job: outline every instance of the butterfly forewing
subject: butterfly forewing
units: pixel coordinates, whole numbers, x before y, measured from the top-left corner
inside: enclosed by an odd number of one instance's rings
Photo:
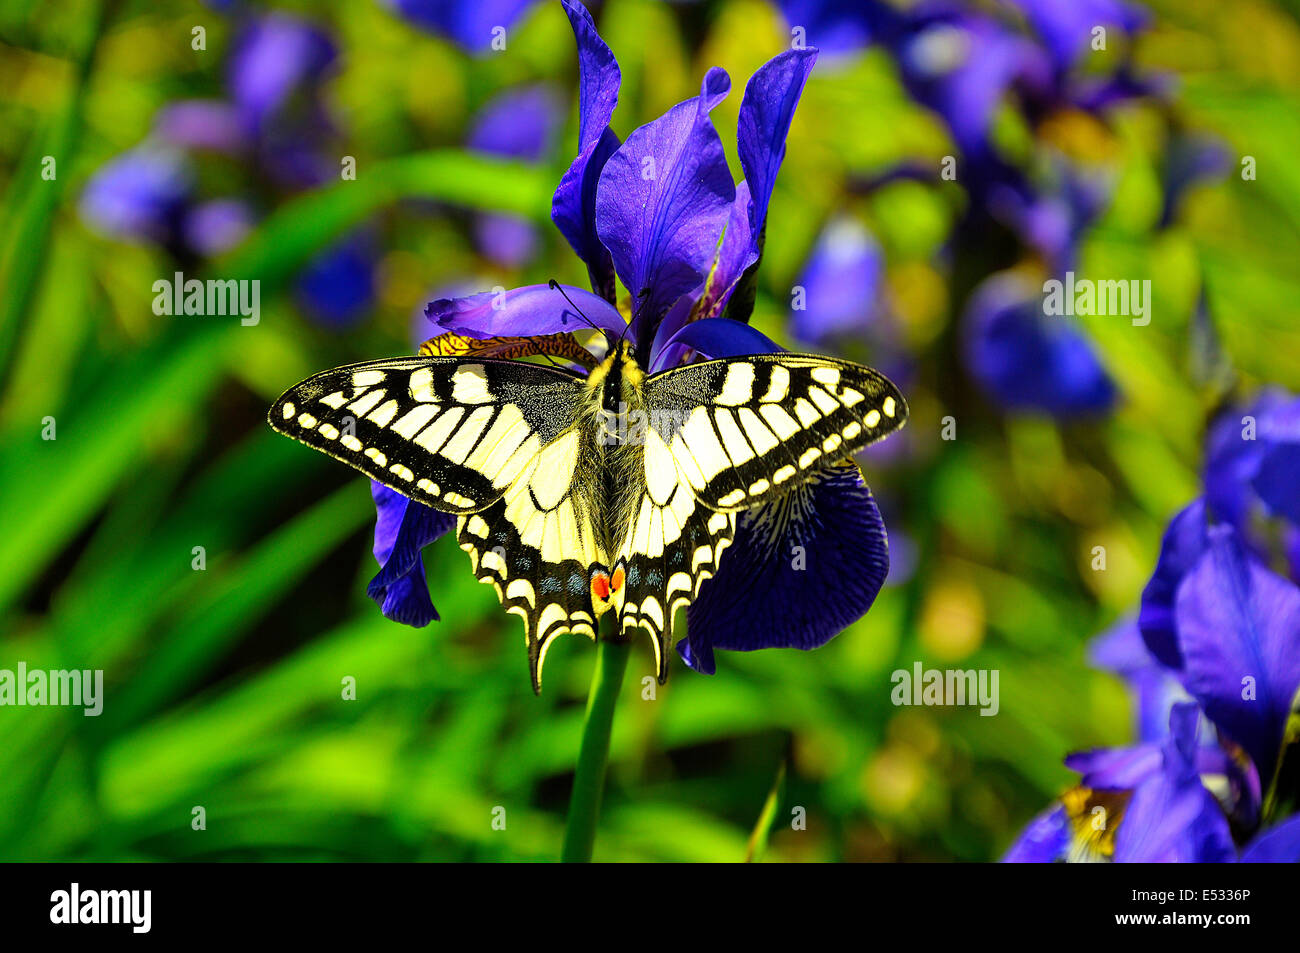
[[[829,466],[898,429],[906,420],[907,406],[900,392],[887,378],[866,366],[820,357],[784,353],[716,360],[669,370],[648,379],[643,387],[648,421],[645,443],[645,472],[648,483],[667,481],[669,473],[680,474],[703,507],[728,512],[743,511],[781,495],[822,468]]]
[[[361,363],[316,374],[290,389],[271,407],[270,426],[357,469],[406,496],[446,512],[467,513],[484,509],[501,497],[517,475],[553,440],[572,423],[583,387],[581,379],[567,371],[522,362],[488,359],[472,361],[448,357],[419,357]]]

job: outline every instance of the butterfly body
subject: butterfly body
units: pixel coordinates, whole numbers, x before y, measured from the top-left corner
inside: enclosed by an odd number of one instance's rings
[[[872,369],[842,361],[782,353],[704,362],[648,375],[621,341],[585,376],[561,368],[483,357],[426,356],[370,362],[322,372],[288,390],[269,411],[273,428],[345,462],[415,501],[458,515],[457,537],[480,581],[492,585],[506,610],[523,618],[535,689],[539,689],[544,655],[556,636],[568,632],[596,638],[600,616],[613,611],[622,632],[650,631],[661,681],[666,675],[673,614],[698,596],[701,585],[716,573],[742,514],[774,506],[858,449],[903,425],[907,407],[894,385]]]

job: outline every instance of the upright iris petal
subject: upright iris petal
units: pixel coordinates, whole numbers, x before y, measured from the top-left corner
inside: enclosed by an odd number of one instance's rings
[[[635,130],[607,162],[600,178],[596,199],[596,219],[599,236],[611,254],[617,274],[633,297],[633,336],[639,350],[646,354],[659,321],[678,297],[700,285],[709,269],[736,193],[720,139],[709,118],[709,111],[729,93],[730,81],[724,70],[713,68],[706,74],[699,96],[678,104],[662,117]]]
[[[1163,748],[1161,770],[1137,785],[1115,836],[1115,862],[1224,862],[1234,860],[1236,854],[1227,821],[1214,797],[1201,782],[1196,760],[1199,713],[1193,704],[1174,706],[1170,718],[1170,735]]]
[[[600,37],[588,12],[581,4],[564,0],[564,8],[572,26],[577,44],[579,61],[579,151],[553,195],[552,219],[577,254],[587,265],[593,290],[613,304],[616,295],[614,267],[609,251],[599,239],[596,222],[596,195],[601,174],[607,161],[619,147],[619,140],[609,125],[617,100],[622,75],[612,52]]]
[[[656,331],[652,351],[661,362],[660,353],[665,343],[692,319],[715,317],[726,307],[728,317],[746,322],[753,306],[755,272],[762,254],[768,208],[775,181],[786,152],[786,142],[793,117],[817,55],[816,49],[790,50],[771,59],[754,74],[746,86],[738,121],[738,153],[745,178],[737,187],[720,245],[706,278],[695,290],[677,299]]]
[[[372,480],[372,493],[377,511],[374,545],[374,554],[382,569],[371,581],[367,589],[368,595],[378,603],[386,618],[420,628],[439,617],[429,596],[421,553],[423,548],[451,530],[455,524],[455,517],[413,501]]]
[[[1153,575],[1142,593],[1139,625],[1142,637],[1151,653],[1161,664],[1176,670],[1182,667],[1174,609],[1178,588],[1188,571],[1199,562],[1209,543],[1207,517],[1204,501],[1198,498],[1177,514],[1166,529]]]
[[[1271,778],[1291,703],[1300,685],[1300,589],[1249,557],[1231,526],[1221,525],[1210,528],[1208,549],[1182,581],[1174,604],[1184,684],[1218,728],[1247,751],[1263,779]]]

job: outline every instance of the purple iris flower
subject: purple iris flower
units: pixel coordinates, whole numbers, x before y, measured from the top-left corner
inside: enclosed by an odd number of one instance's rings
[[[499,30],[509,28],[531,4],[532,0],[385,0],[386,4],[407,21],[420,28],[452,40],[468,51],[477,53],[489,50]]]
[[[562,120],[561,106],[549,87],[539,85],[508,91],[495,98],[478,115],[468,136],[467,144],[471,149],[497,156],[536,163],[546,158],[552,148],[556,132]],[[476,216],[474,226],[476,244],[483,255],[503,267],[520,267],[534,256],[538,242],[537,231],[531,223],[517,216],[484,213]]]
[[[1010,409],[1039,411],[1063,418],[1108,412],[1117,402],[1118,392],[1087,339],[1068,317],[1044,315],[1040,299],[1013,275],[1000,274],[988,279],[973,293],[964,319],[967,333],[967,365],[983,389],[1000,404]]]
[[[1118,830],[1107,848],[1115,860],[1300,861],[1300,826],[1293,820],[1277,824],[1277,814],[1300,796],[1294,789],[1299,745],[1287,731],[1300,697],[1300,585],[1272,570],[1269,537],[1244,518],[1243,495],[1260,473],[1259,458],[1272,452],[1268,441],[1249,441],[1242,452],[1222,421],[1210,431],[1206,472],[1207,494],[1182,509],[1170,522],[1136,622],[1124,622],[1092,649],[1095,662],[1120,674],[1139,694],[1139,744],[1074,755],[1066,763],[1081,773],[1080,787],[1063,798],[1062,804],[1033,822],[1007,856],[1007,860],[1050,860],[1077,853],[1090,836],[1086,820],[1068,809],[1086,792],[1104,791],[1127,799]],[[1291,399],[1271,391],[1249,406],[1267,420],[1275,413],[1284,426],[1268,428],[1274,439],[1286,443]],[[1215,505],[1208,497],[1212,480],[1225,501]]]
[[[688,361],[778,351],[777,346],[747,324],[753,273],[762,256],[767,209],[793,114],[817,54],[811,49],[787,51],[762,66],[748,82],[739,112],[738,152],[745,179],[735,184],[709,113],[731,90],[727,73],[715,68],[705,75],[699,94],[620,140],[610,126],[621,80],[618,64],[584,7],[575,0],[563,0],[577,43],[580,71],[578,152],[553,196],[552,219],[587,268],[592,290],[542,284],[431,302],[426,313],[439,330],[482,339],[497,336],[534,337],[596,326],[614,338],[625,334],[651,373]],[[676,646],[691,668],[712,673],[715,649],[746,650],[773,647],[815,648],[870,608],[889,568],[885,529],[873,499],[855,467],[832,467],[790,495],[783,507],[745,513],[718,574],[705,584],[689,611],[689,636]],[[422,617],[421,589],[411,586],[412,609],[392,588],[398,578],[421,570],[405,555],[396,570],[384,565],[384,613],[391,618]],[[423,507],[411,503],[397,529],[391,521],[377,529],[377,552],[400,533]],[[806,585],[804,564],[837,580],[829,600],[826,588]],[[618,282],[629,294],[620,309]]]

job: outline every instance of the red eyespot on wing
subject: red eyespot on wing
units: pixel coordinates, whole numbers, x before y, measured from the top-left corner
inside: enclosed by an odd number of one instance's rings
[[[625,574],[624,569],[620,566],[614,570],[610,583],[610,592],[615,592],[623,587],[625,580]]]
[[[596,572],[593,576],[591,585],[593,593],[597,598],[603,601],[608,599],[611,593],[610,578],[605,572]]]

